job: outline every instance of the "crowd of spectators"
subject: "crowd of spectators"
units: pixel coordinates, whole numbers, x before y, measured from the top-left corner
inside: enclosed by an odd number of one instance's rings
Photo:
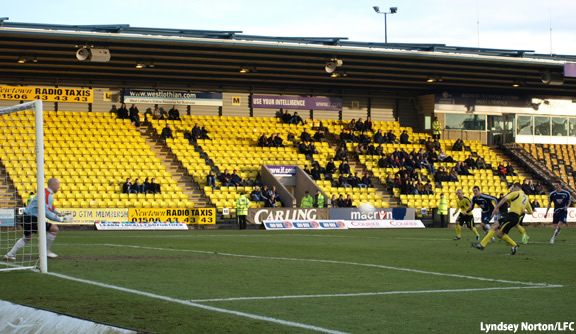
[[[250,197],[252,201],[257,202],[264,202],[264,207],[276,207],[279,202],[279,196],[274,185],[269,189],[265,184],[262,189],[258,186],[255,186],[254,190],[251,192]]]
[[[194,145],[199,139],[211,139],[208,135],[209,132],[210,131],[206,130],[205,126],[200,127],[198,123],[195,123],[194,127],[190,130],[184,132],[184,138],[188,140],[190,145]]]
[[[154,178],[148,179],[150,178],[145,178],[145,181],[142,183],[140,183],[138,178],[135,178],[134,183],[131,182],[131,178],[127,178],[125,183],[122,186],[122,193],[130,194],[134,193],[136,194],[140,193],[147,194],[152,194],[161,193],[160,184],[156,183]]]

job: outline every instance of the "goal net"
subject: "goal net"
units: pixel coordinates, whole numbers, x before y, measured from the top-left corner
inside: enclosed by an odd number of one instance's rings
[[[45,216],[45,205],[38,205],[38,238],[32,236],[32,240],[14,254],[9,254],[15,244],[24,236],[22,214],[29,200],[37,195],[38,203],[45,203],[44,178],[44,161],[43,118],[42,101],[34,101],[10,107],[0,108],[0,271],[38,268],[43,272],[47,271]]]

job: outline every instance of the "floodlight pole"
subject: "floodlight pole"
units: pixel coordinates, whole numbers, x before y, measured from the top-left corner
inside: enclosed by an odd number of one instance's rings
[[[385,44],[387,44],[388,43],[387,38],[387,15],[390,14],[395,14],[397,11],[397,7],[392,7],[390,8],[390,12],[381,12],[378,6],[374,6],[373,8],[377,14],[383,14],[384,16],[385,37]]]

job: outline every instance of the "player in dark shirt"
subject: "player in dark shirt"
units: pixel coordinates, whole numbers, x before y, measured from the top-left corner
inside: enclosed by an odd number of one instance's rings
[[[545,216],[547,216],[548,212],[551,207],[552,203],[554,203],[553,225],[555,230],[553,235],[549,243],[554,244],[556,238],[561,231],[562,225],[567,223],[567,219],[568,209],[572,201],[570,193],[562,188],[562,185],[558,179],[554,183],[555,190],[550,193],[549,198],[549,203],[547,207]]]

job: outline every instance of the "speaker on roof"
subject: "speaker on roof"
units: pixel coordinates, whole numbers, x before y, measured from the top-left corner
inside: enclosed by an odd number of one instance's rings
[[[110,61],[111,56],[109,50],[107,49],[98,49],[92,48],[90,51],[91,55],[90,57],[90,61],[95,62],[106,62]]]
[[[564,81],[564,77],[563,74],[559,73],[551,73],[551,72],[547,70],[542,74],[541,79],[544,84],[551,85],[563,85]]]
[[[325,69],[327,73],[331,73],[335,71],[338,67],[342,66],[343,62],[343,61],[338,59],[334,59],[332,60],[327,62],[325,68]]]
[[[86,48],[81,48],[77,50],[76,55],[77,59],[81,61],[85,61],[86,60],[94,62],[109,62],[111,57],[109,49],[95,48],[90,49]]]
[[[90,51],[86,48],[81,48],[77,50],[76,55],[77,59],[81,61],[83,61],[89,58],[90,54]]]

